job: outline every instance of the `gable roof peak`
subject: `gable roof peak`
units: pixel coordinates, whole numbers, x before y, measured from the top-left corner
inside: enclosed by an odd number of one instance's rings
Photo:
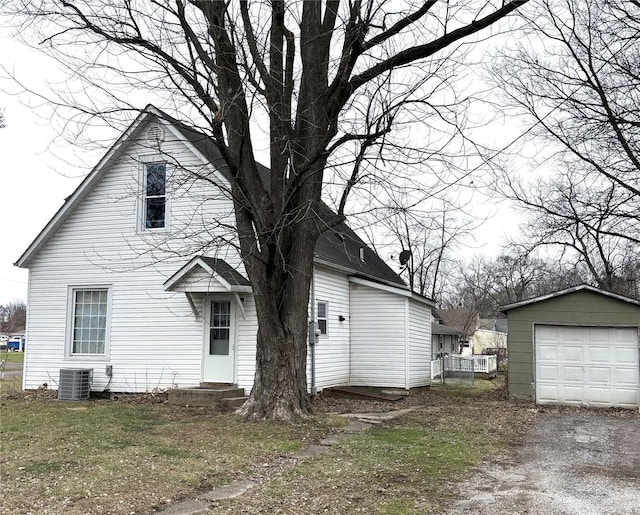
[[[578,285],[553,292],[548,294],[535,297],[506,305],[500,306],[499,310],[504,313],[512,309],[548,300],[554,298],[560,297],[565,295],[582,291],[587,291],[612,298],[624,302],[640,306],[640,300],[635,299],[583,283]]]
[[[229,181],[229,171],[223,156],[215,142],[206,134],[184,124],[151,104],[147,104],[125,131],[120,136],[76,189],[67,199],[49,222],[15,263],[17,267],[27,268],[35,257],[104,175],[109,168],[123,155],[130,142],[137,136],[151,117],[155,117],[175,132],[199,159],[205,164],[211,165]],[[395,271],[390,268],[357,234],[344,220],[336,222],[337,214],[322,201],[319,203],[318,216],[319,220],[326,225],[326,230],[319,235],[315,250],[316,262],[341,270],[354,275],[406,289],[406,284]],[[257,162],[259,176],[267,188],[270,182],[270,170]]]

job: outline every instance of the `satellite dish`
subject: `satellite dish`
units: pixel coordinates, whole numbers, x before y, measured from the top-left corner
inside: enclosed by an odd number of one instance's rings
[[[400,254],[399,257],[399,261],[401,265],[406,265],[409,260],[411,256],[411,251],[407,250],[403,250]]]

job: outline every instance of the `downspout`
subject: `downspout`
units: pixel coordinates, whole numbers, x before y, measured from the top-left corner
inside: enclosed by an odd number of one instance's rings
[[[315,344],[317,338],[315,328],[315,274],[314,272],[316,267],[312,266],[310,301],[310,320],[308,324],[308,341],[310,352],[311,383],[310,393],[313,397],[317,394],[315,373]]]
[[[409,327],[410,319],[410,311],[409,298],[405,298],[405,336],[404,334],[405,341],[405,390],[410,390],[410,331]]]

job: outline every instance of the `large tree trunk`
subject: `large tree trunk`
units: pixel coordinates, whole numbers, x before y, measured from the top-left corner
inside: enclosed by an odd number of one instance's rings
[[[314,224],[309,219],[287,229],[289,242],[280,241],[273,258],[266,263],[251,256],[245,261],[255,297],[258,320],[258,329],[256,347],[256,368],[253,388],[248,401],[236,412],[246,416],[292,422],[299,422],[310,414],[310,403],[306,381],[308,315],[309,293],[313,267],[313,255],[318,233],[308,228]],[[279,251],[288,248],[287,260],[283,258]]]
[[[306,324],[298,321],[293,315],[290,320],[284,320],[279,324],[272,321],[260,321],[257,337],[256,362],[256,370],[253,389],[248,400],[237,412],[245,416],[297,423],[310,414],[310,400],[307,392],[305,368],[306,360]]]
[[[253,61],[249,67],[243,66],[246,50],[238,51],[235,29],[236,24],[226,2],[192,0],[208,21],[208,31],[215,48],[215,72],[220,105],[210,108],[222,127],[214,127],[214,133],[232,175],[231,185],[242,258],[255,296],[258,321],[255,380],[250,398],[238,412],[248,416],[294,421],[309,414],[310,405],[307,395],[306,373],[308,304],[315,246],[319,234],[326,227],[318,218],[324,170],[339,129],[341,111],[357,90],[378,77],[387,76],[393,69],[430,56],[446,46],[497,21],[526,0],[511,2],[484,17],[428,43],[403,50],[374,64],[356,76],[351,76],[358,59],[365,51],[372,13],[357,2],[350,6],[344,27],[344,41],[336,62],[331,56],[332,43],[340,41],[334,34],[340,4],[338,0],[323,2],[308,0],[302,3],[302,15],[299,21],[299,75],[296,66],[296,36],[286,26],[288,4],[281,0],[271,0],[269,38],[256,38],[248,4],[240,4],[240,15],[244,28],[242,35]],[[270,180],[265,181],[256,164],[251,137],[251,112],[248,92],[253,88],[263,96],[268,108],[270,123]],[[393,38],[412,23],[425,17],[437,2],[426,2],[414,12],[368,40],[371,49]],[[380,138],[387,130],[370,132],[370,126],[362,134],[346,132],[344,142]],[[267,55],[260,48],[260,41],[269,43]],[[258,73],[248,79],[247,71]],[[206,60],[209,54],[199,52]]]
[[[304,121],[300,121],[298,129],[305,143],[302,147],[292,142],[297,158],[290,159],[284,135],[291,131],[290,114],[281,112],[289,103],[289,96],[279,87],[270,87],[269,100],[271,104],[271,175],[267,185],[258,172],[250,136],[250,117],[236,58],[235,47],[225,27],[226,4],[222,2],[197,2],[210,22],[210,32],[216,44],[219,88],[221,95],[221,110],[227,130],[226,158],[233,176],[232,190],[241,254],[255,296],[258,324],[254,386],[247,402],[237,411],[245,416],[291,421],[295,421],[309,414],[310,406],[307,394],[306,373],[307,311],[315,245],[319,232],[314,208],[321,199],[322,174],[327,156],[316,157],[324,148],[318,144],[327,138],[326,120],[318,129],[318,112],[324,113],[325,104],[318,102],[317,94],[299,102],[306,108]],[[276,39],[272,42],[274,76],[266,81],[281,81],[282,28],[277,20],[282,15],[283,3],[274,2],[272,33]],[[320,60],[320,68],[326,67],[326,60]],[[308,78],[301,82],[317,84]],[[320,6],[311,4],[315,12]]]

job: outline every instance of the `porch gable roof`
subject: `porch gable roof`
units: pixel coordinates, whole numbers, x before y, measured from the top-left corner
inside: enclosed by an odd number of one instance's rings
[[[221,287],[219,291],[238,292],[251,292],[251,285],[247,278],[246,278],[225,261],[219,258],[213,258],[205,256],[195,256],[171,276],[163,285],[166,291],[213,291],[208,287],[205,289],[195,283],[191,285],[188,278],[198,270],[202,270],[216,283]]]

